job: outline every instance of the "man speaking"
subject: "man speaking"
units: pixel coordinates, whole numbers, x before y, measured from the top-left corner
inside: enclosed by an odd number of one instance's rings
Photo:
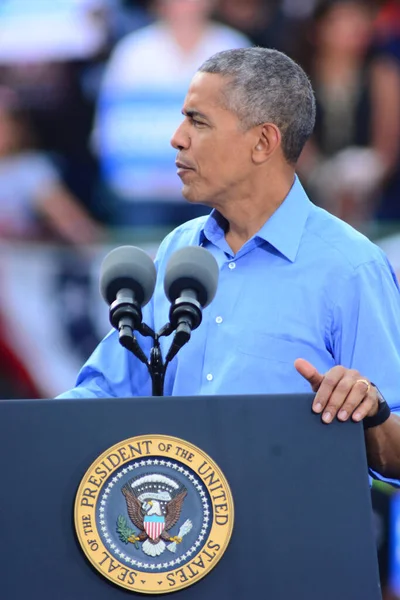
[[[165,395],[299,393],[318,391],[312,407],[327,424],[333,420],[365,420],[369,466],[387,478],[400,478],[400,419],[394,412],[400,409],[400,296],[395,276],[383,252],[360,233],[310,202],[295,173],[296,162],[315,125],[315,101],[310,82],[301,68],[287,56],[275,50],[255,48],[225,51],[212,56],[199,69],[192,81],[182,109],[183,119],[171,142],[176,151],[177,173],[183,183],[182,193],[188,202],[205,204],[213,209],[210,215],[186,223],[169,234],[160,246],[156,260],[158,274],[154,296],[144,309],[144,321],[157,332],[168,320],[170,305],[162,288],[166,265],[173,252],[185,246],[203,246],[217,259],[220,281],[214,301],[204,309],[202,324],[193,332],[191,341],[178,353],[166,370]],[[78,375],[76,387],[61,397],[149,396],[152,385],[146,366],[120,345],[115,330],[102,341]],[[137,336],[144,353],[150,352],[150,338]],[[171,341],[166,337],[160,339],[164,357]],[[391,414],[381,392],[392,409]]]

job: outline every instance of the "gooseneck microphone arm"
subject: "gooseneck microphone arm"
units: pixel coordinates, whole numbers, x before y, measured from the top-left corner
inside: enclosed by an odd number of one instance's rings
[[[159,336],[148,326],[142,322],[142,312],[140,306],[134,300],[131,290],[127,289],[122,289],[117,294],[117,298],[110,307],[110,322],[119,331],[119,341],[121,345],[136,356],[142,363],[146,365],[152,381],[152,396],[162,396],[163,394],[166,365],[163,364],[161,350],[159,340]],[[153,346],[151,350],[149,360],[143,351],[134,333],[135,329],[144,336],[153,338]]]
[[[147,367],[152,383],[152,396],[162,396],[164,392],[164,383],[166,370],[168,361],[163,362],[161,349],[159,339],[162,335],[169,335],[173,330],[169,322],[157,335],[149,326],[142,322],[142,313],[140,304],[136,302],[132,290],[127,288],[123,288],[117,292],[116,300],[111,305],[109,311],[109,316],[110,322],[113,326],[118,331],[120,344],[134,355]],[[153,340],[153,346],[151,349],[149,359],[144,353],[135,335],[135,330],[145,337],[151,337]]]
[[[183,289],[180,296],[171,305],[169,316],[171,329],[176,331],[170,348],[166,357],[166,363],[170,362],[181,348],[188,342],[191,336],[191,332],[199,326],[202,320],[202,305],[198,302],[196,292],[191,289]]]
[[[185,290],[185,296],[173,303],[170,310],[170,320],[154,337],[154,343],[150,355],[150,360],[148,364],[150,374],[152,381],[152,392],[153,396],[163,396],[165,376],[168,365],[176,355],[181,348],[189,341],[192,330],[198,327],[202,319],[201,305],[197,301],[194,293],[190,290]],[[169,335],[175,331],[174,337],[164,362],[159,341],[161,337]]]
[[[149,358],[147,358],[132,330],[127,335],[124,333],[119,335],[119,341],[121,345],[134,354],[147,367],[152,383],[152,396],[163,396],[165,376],[168,365],[181,348],[190,338],[190,330],[185,330],[185,332],[176,332],[172,343],[165,360],[163,360],[160,342],[160,337],[167,335],[173,332],[171,324],[167,323],[159,333],[155,333],[146,325],[142,323],[138,330],[142,335],[151,335],[153,339],[153,345],[151,349]],[[187,327],[187,323],[181,325]],[[125,319],[120,321],[124,323]]]

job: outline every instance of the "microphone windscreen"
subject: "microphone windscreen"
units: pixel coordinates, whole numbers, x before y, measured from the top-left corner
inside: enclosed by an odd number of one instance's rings
[[[136,301],[142,306],[146,305],[152,297],[154,291],[156,280],[156,269],[153,261],[147,253],[141,249],[134,246],[119,246],[112,250],[103,260],[100,271],[100,292],[106,302],[110,305],[116,298],[118,292],[123,288],[127,288],[133,291]]]
[[[218,283],[219,271],[218,265],[212,254],[204,248],[197,246],[188,246],[178,250],[170,257],[166,269],[164,281],[164,288],[166,295],[171,302],[175,301],[181,294],[184,289],[191,289],[196,291],[198,300],[203,308],[210,304],[215,295]]]

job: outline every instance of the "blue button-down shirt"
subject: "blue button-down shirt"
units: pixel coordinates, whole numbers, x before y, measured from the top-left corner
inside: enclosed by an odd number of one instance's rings
[[[299,393],[311,391],[309,385],[294,368],[294,360],[301,357],[308,360],[322,373],[338,364],[357,369],[380,388],[393,410],[400,410],[400,297],[395,275],[383,252],[360,233],[310,202],[297,178],[285,200],[255,236],[234,255],[224,238],[224,218],[214,210],[210,216],[193,220],[175,229],[161,244],[156,260],[158,275],[155,293],[151,302],[144,310],[144,320],[157,331],[168,321],[169,303],[164,293],[163,282],[166,263],[175,250],[188,245],[202,245],[213,254],[219,265],[219,284],[215,299],[203,312],[203,321],[190,340],[168,367],[165,383],[165,395]],[[61,397],[145,396],[151,394],[151,383],[146,367],[118,343],[117,332],[113,331],[100,344],[79,374],[76,387]],[[150,339],[137,336],[147,355],[150,349]],[[162,349],[165,357],[172,338],[162,338]]]

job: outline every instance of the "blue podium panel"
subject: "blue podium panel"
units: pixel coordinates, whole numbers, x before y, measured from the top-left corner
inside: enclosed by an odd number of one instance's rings
[[[1,548],[0,571],[1,598],[5,600],[110,600],[144,596],[115,586],[95,570],[85,556],[76,537],[73,518],[75,496],[82,478],[94,460],[114,444],[139,435],[162,434],[181,438],[203,450],[216,462],[227,478],[234,498],[235,520],[231,541],[221,560],[211,572],[197,583],[169,596],[190,600],[256,600],[379,600],[381,596],[373,532],[371,504],[362,424],[335,422],[327,426],[311,410],[312,395],[281,396],[224,396],[120,399],[0,401],[0,542]]]

